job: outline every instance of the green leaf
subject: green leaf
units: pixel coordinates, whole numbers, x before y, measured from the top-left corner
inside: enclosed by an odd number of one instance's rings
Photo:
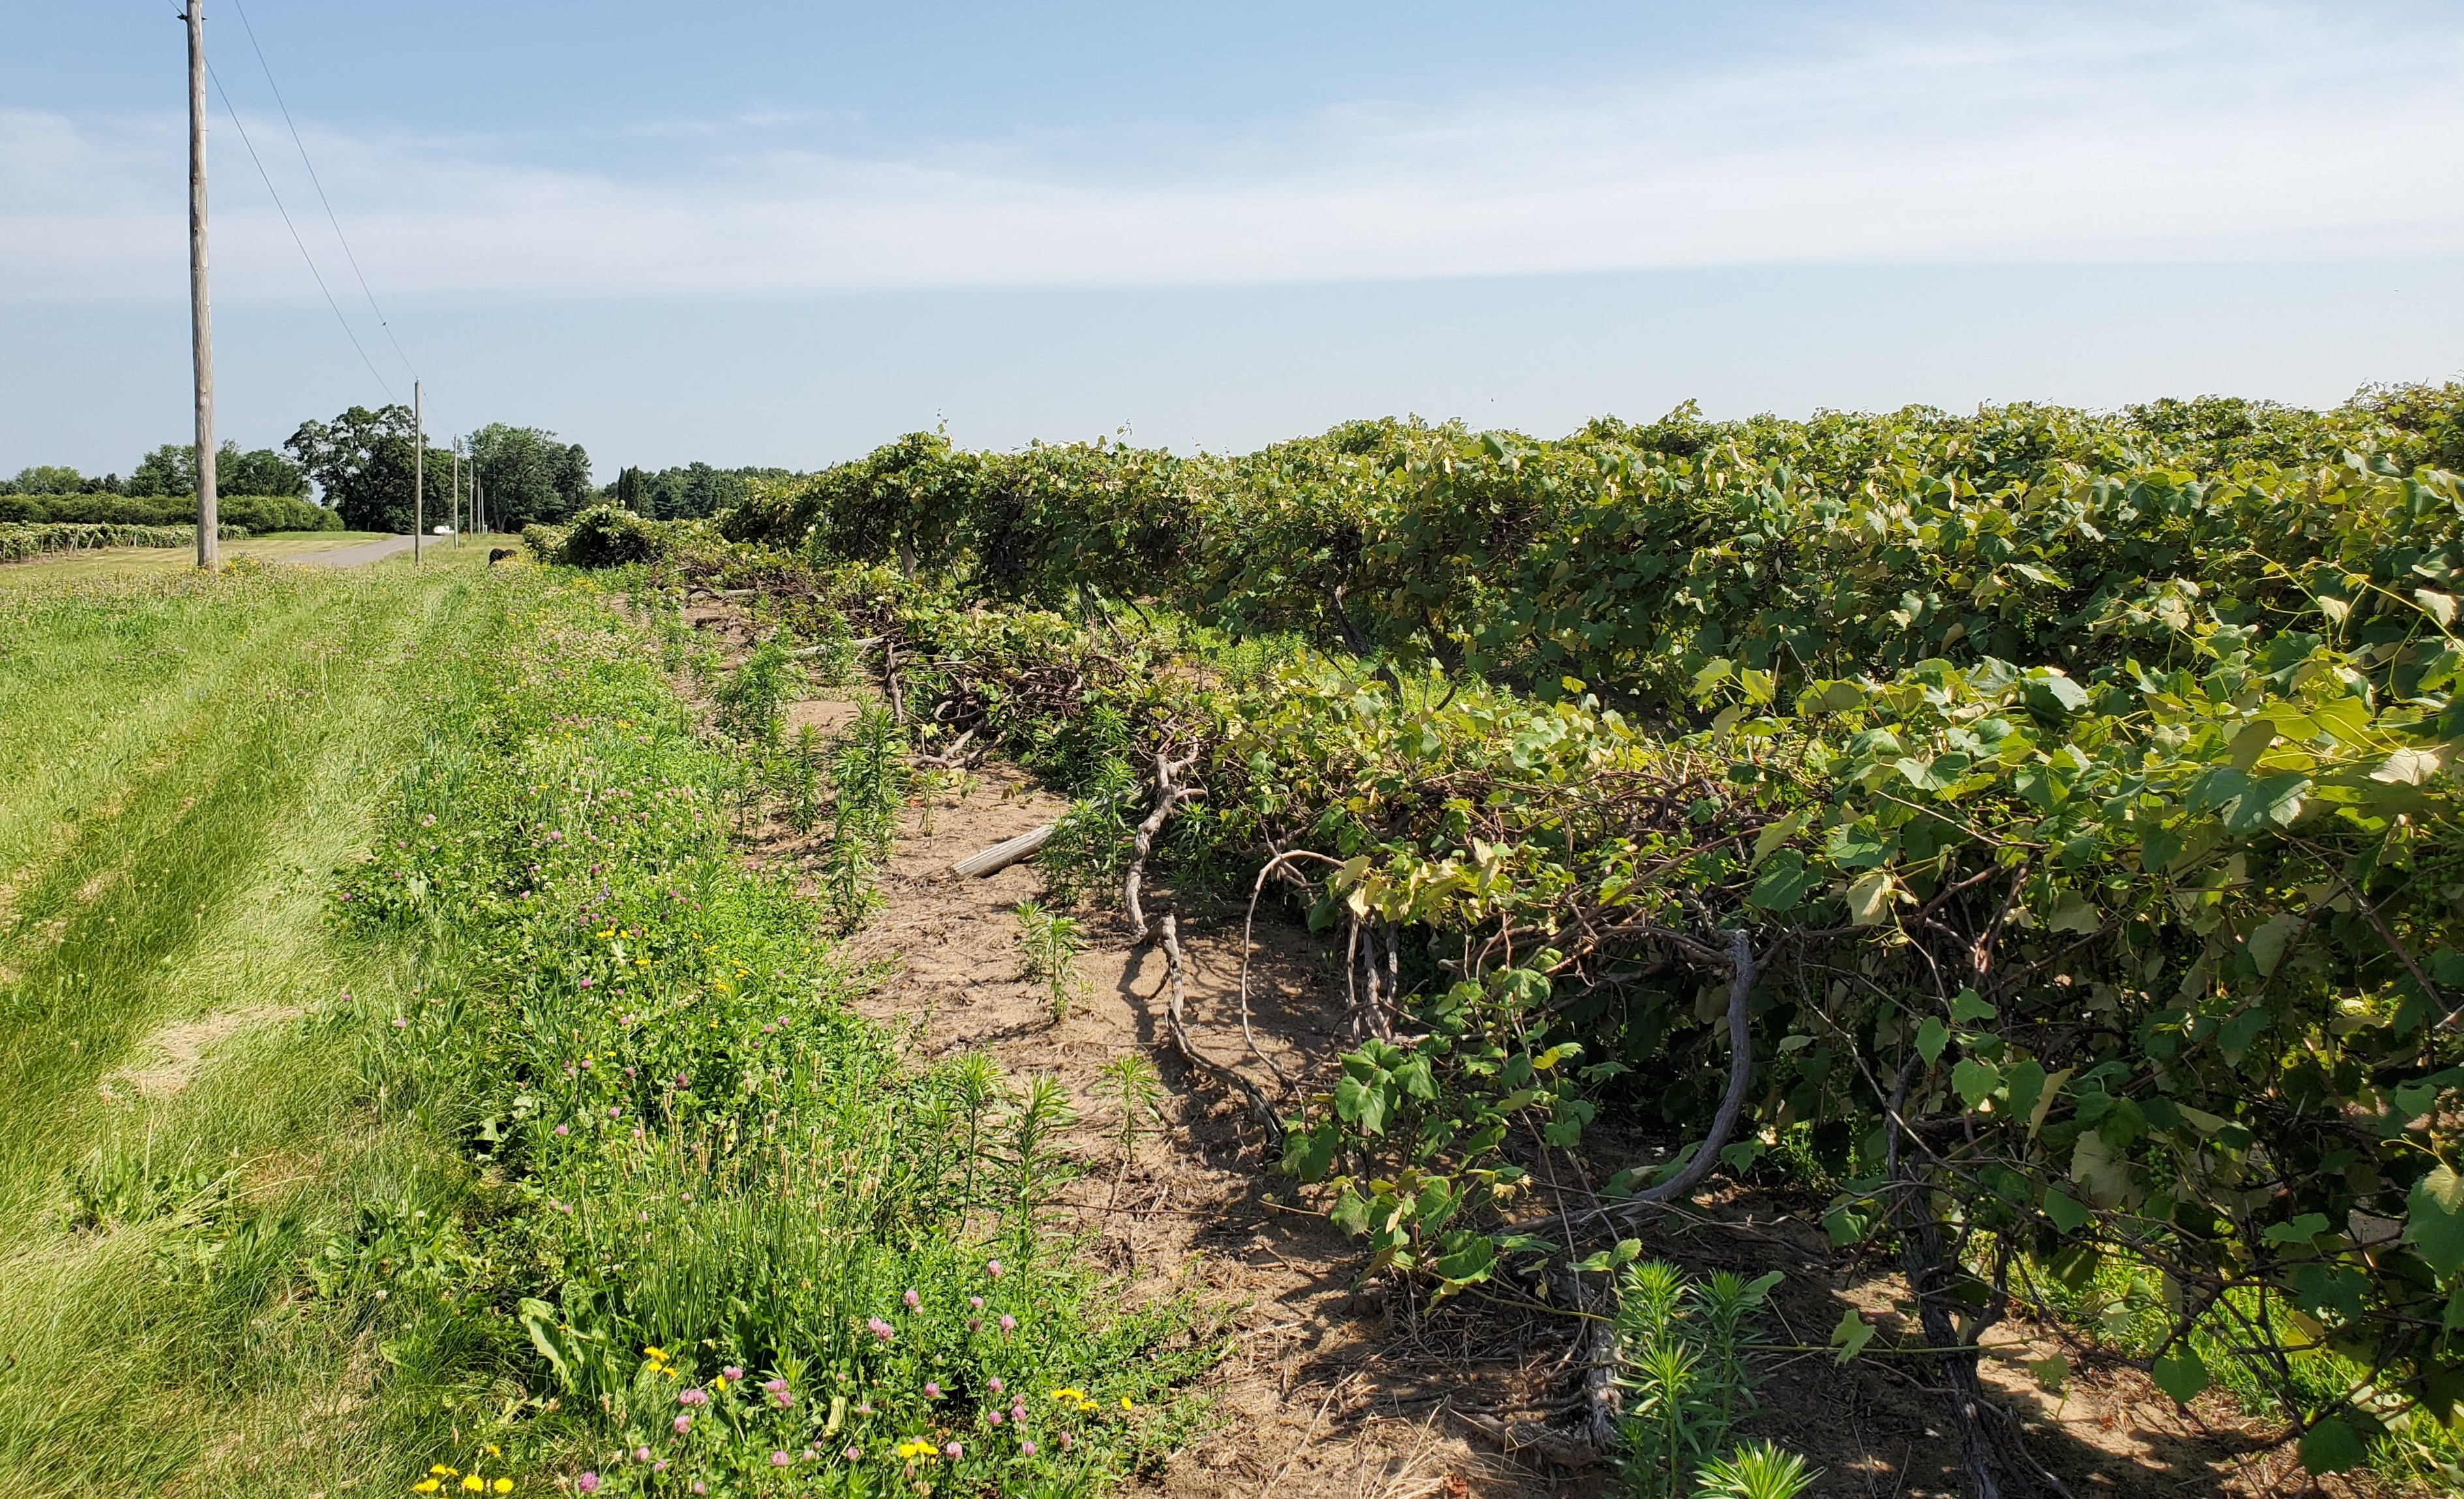
[[[1329,1213],[1329,1220],[1350,1236],[1357,1237],[1367,1233],[1369,1226],[1370,1201],[1351,1188],[1345,1188],[1339,1195],[1336,1204]]]
[[[2006,1099],[2008,1115],[2023,1118],[2031,1116],[2043,1089],[2046,1075],[2040,1063],[2028,1057],[2012,1066],[2005,1074],[2008,1082]]]
[[[1441,1250],[1432,1267],[1440,1277],[1453,1285],[1470,1284],[1487,1279],[1498,1251],[1496,1243],[1486,1234],[1464,1231],[1442,1236]]]
[[[2329,1222],[2323,1214],[2301,1214],[2289,1222],[2269,1225],[2261,1235],[2266,1243],[2293,1245],[2304,1245],[2327,1231]]]
[[[2406,1235],[2439,1276],[2452,1277],[2464,1268],[2464,1179],[2446,1164],[2439,1164],[2416,1182],[2409,1196]]]
[[[1835,1362],[1843,1365],[1862,1351],[1875,1335],[1875,1329],[1863,1321],[1854,1308],[1844,1310],[1831,1335],[1830,1344],[1839,1350]]]
[[[2452,628],[2456,618],[2457,606],[2455,599],[2451,595],[2440,591],[2424,588],[2415,590],[2415,600],[2428,614],[2443,628]]]
[[[1952,1069],[1952,1086],[1969,1109],[1974,1110],[1999,1088],[2001,1081],[1999,1069],[1991,1064],[1972,1058],[1964,1058]]]
[[[2090,1215],[2088,1209],[2069,1194],[2057,1189],[2048,1188],[2044,1194],[2043,1206],[2045,1213],[2063,1233],[2075,1232],[2088,1223]]]
[[[2096,906],[2077,892],[2067,891],[2061,893],[2047,922],[2048,931],[2087,934],[2097,932],[2102,924],[2102,915]]]
[[[522,1298],[518,1304],[519,1319],[536,1349],[548,1362],[561,1384],[569,1391],[575,1387],[574,1374],[557,1334],[561,1325],[557,1309],[545,1301],[534,1298]]]
[[[2087,693],[2076,682],[2054,668],[2046,668],[2043,674],[2031,683],[2032,691],[2047,696],[2065,713],[2077,713],[2088,707]]]
[[[1335,1106],[1338,1113],[1346,1122],[1355,1124],[1370,1135],[1382,1135],[1388,1102],[1385,1087],[1347,1077],[1337,1084],[1334,1093]]]
[[[2245,949],[2260,976],[2265,977],[2273,973],[2293,935],[2303,925],[2304,917],[2294,913],[2282,913],[2261,923],[2252,931],[2245,943]]]
[[[2298,819],[2312,783],[2308,776],[2299,773],[2284,773],[2253,781],[2225,812],[2224,822],[2229,832],[2243,833],[2257,831],[2272,826],[2288,826]]]
[[[1954,1024],[1972,1024],[1993,1020],[1996,1014],[1995,1007],[1970,988],[1963,988],[1951,1003],[1951,1019]]]
[[[2366,1445],[2358,1432],[2343,1417],[2328,1417],[2314,1424],[2299,1442],[2299,1459],[2305,1470],[2314,1474],[2346,1471],[2364,1466],[2367,1457]]]
[[[1928,1016],[1922,1024],[1915,1041],[1916,1047],[1929,1065],[1938,1061],[1950,1038],[1950,1030],[1939,1017]]]
[[[1821,875],[1806,868],[1801,854],[1793,849],[1782,849],[1771,857],[1767,871],[1747,897],[1748,904],[1774,914],[1794,910],[1809,893],[1821,884]]]
[[[2186,1404],[2211,1385],[2211,1376],[2198,1355],[2185,1343],[2178,1343],[2172,1352],[2155,1361],[2151,1369],[2151,1378],[2160,1389],[2180,1403]]]

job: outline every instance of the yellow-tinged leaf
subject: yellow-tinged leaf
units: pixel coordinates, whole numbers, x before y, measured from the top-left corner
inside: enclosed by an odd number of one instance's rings
[[[2085,1188],[2091,1200],[2100,1207],[2112,1208],[2123,1205],[2129,1194],[2129,1174],[2127,1162],[2116,1154],[2101,1134],[2092,1130],[2079,1136],[2075,1148],[2069,1173],[2071,1179]]]
[[[2077,1070],[2073,1068],[2064,1068],[2046,1079],[2031,1113],[2028,1128],[2028,1135],[2033,1139],[2040,1129],[2053,1104],[2066,1082]]]
[[[2425,588],[2415,590],[2415,601],[2444,628],[2452,627],[2456,617],[2456,601],[2451,594]]]
[[[1758,867],[1774,851],[1796,834],[1803,826],[1807,815],[1806,809],[1800,808],[1786,817],[1766,827],[1756,839],[1751,859],[1751,867]]]
[[[1895,881],[1886,870],[1873,870],[1849,886],[1847,900],[1855,925],[1877,925],[1888,911]]]
[[[2371,772],[2371,779],[2384,783],[2414,785],[2424,784],[2440,769],[2441,750],[2407,747],[2396,750],[2380,765]]]

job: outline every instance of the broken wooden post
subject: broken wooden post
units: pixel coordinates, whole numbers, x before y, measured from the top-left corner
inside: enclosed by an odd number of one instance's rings
[[[1044,825],[954,863],[951,867],[953,872],[961,877],[980,877],[989,875],[1033,856],[1052,837],[1056,825]]]

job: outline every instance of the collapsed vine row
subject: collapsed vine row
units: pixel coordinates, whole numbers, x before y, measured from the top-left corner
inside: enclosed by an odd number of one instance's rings
[[[822,641],[869,639],[925,753],[954,761],[997,742],[1083,796],[1060,844],[1076,871],[1135,901],[1150,858],[1189,885],[1287,881],[1344,939],[1357,1042],[1331,1094],[1297,1102],[1281,1157],[1386,1268],[1458,1287],[1598,1245],[1618,1220],[1795,1131],[1839,1187],[1825,1221],[1839,1243],[1890,1237],[1962,1401],[1971,1485],[1990,1492],[1997,1457],[1973,1415],[1977,1338],[2004,1313],[2111,1253],[2163,1271],[2174,1324],[2148,1360],[2160,1386],[2188,1400],[2230,1359],[2284,1400],[2313,1467],[2352,1466],[2387,1422],[2464,1400],[2464,1180],[2455,1170],[2464,901],[2453,771],[2464,496],[2453,474],[2369,451],[2277,453],[2198,474],[2090,444],[1988,462],[1987,440],[2076,430],[2028,412],[1892,429],[1854,465],[1810,462],[1821,427],[1673,454],[1599,427],[1562,445],[1389,427],[1214,468],[1191,520],[1155,516],[1177,460],[1118,449],[955,455],[925,438],[748,506],[721,529],[774,544],[688,549],[678,565],[747,587],[776,621]],[[1698,1144],[1662,1171],[1617,1170],[1593,1200],[1563,1201],[1516,1164],[1574,1149],[1603,1106],[1692,1125]],[[1205,529],[1227,515],[1246,526],[1236,554]],[[2322,1399],[2315,1373],[2328,1354],[2350,1378]],[[2351,412],[2305,430],[2355,438]]]

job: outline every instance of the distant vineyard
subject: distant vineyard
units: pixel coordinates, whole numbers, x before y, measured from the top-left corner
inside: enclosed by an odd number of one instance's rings
[[[23,562],[49,553],[114,547],[176,548],[195,545],[196,527],[108,524],[46,523],[15,525],[0,524],[0,562]],[[227,525],[218,528],[218,535],[225,540],[243,539],[250,534],[245,527]]]
[[[1562,1255],[1604,1266],[1621,1216],[1688,1188],[1715,1160],[1742,1173],[1784,1157],[1829,1189],[1832,1235],[1895,1246],[1954,1391],[1973,1390],[1976,1340],[2013,1303],[2055,1314],[2111,1263],[2154,1289],[2127,1352],[2182,1399],[2216,1382],[2270,1398],[2298,1423],[2313,1468],[2353,1466],[2387,1431],[2464,1400],[2464,843],[2453,761],[2464,731],[2456,595],[2464,581],[2464,387],[2381,391],[2324,414],[2224,402],[2165,403],[2104,418],[2046,408],[1713,425],[1683,411],[1647,428],[1604,421],[1559,441],[1380,421],[1229,459],[1091,444],[969,454],[923,433],[806,480],[765,487],[717,523],[733,551],[671,540],[670,570],[757,593],[787,634],[885,641],[893,687],[928,754],[998,743],[1082,798],[1046,858],[1060,880],[1098,890],[1148,858],[1192,888],[1292,884],[1344,956],[1360,1040],[1333,1094],[1292,1101],[1283,1159],[1384,1268],[1455,1290]],[[1670,1121],[1696,1142],[1666,1169],[1599,1160],[1605,1208],[1534,1216],[1529,1175],[1606,1111]]]

